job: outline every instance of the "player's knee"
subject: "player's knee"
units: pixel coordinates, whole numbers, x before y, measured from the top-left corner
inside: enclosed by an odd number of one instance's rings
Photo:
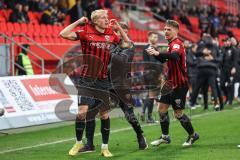
[[[79,106],[79,111],[78,109],[77,117],[79,120],[83,120],[86,119],[86,115],[88,110],[88,106],[84,106],[86,105],[83,106]]]
[[[136,121],[137,121],[137,119],[134,114],[134,113],[125,112],[125,116],[126,120],[130,123],[132,123]]]
[[[99,114],[101,119],[108,119],[109,117],[109,113],[105,111],[106,112],[100,112]]]
[[[160,111],[159,115],[160,119],[160,122],[169,122],[169,116],[168,112],[162,113]]]
[[[174,113],[175,118],[179,119],[180,118],[184,115],[183,111],[181,110],[175,110]]]
[[[159,113],[167,113],[168,112],[168,108],[167,107],[163,107],[159,106],[158,109]]]

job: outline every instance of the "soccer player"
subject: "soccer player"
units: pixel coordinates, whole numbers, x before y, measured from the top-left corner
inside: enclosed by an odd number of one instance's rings
[[[133,106],[127,102],[131,102],[134,100],[128,100],[124,101],[124,96],[127,96],[129,93],[129,97],[132,98],[130,94],[129,87],[129,85],[124,83],[125,78],[127,78],[126,73],[130,72],[128,67],[130,62],[131,63],[132,62],[134,55],[134,50],[135,48],[133,43],[132,42],[129,46],[129,43],[123,43],[122,46],[117,46],[112,52],[112,57],[110,67],[110,72],[116,72],[114,73],[110,73],[110,78],[112,82],[113,86],[113,87],[112,92],[115,93],[118,98],[118,103],[120,107],[124,113],[127,120],[131,125],[135,132],[136,133],[139,147],[140,150],[144,150],[148,148],[148,146],[145,137],[143,136],[143,132],[136,116],[134,113]],[[128,34],[129,26],[121,21],[119,24],[126,34]],[[119,31],[117,29],[116,33],[121,37],[121,35]],[[114,75],[115,73],[116,77],[111,77],[111,75]],[[118,92],[119,90],[120,88],[120,92]]]
[[[116,21],[111,22],[116,24],[117,28],[121,32],[122,42],[120,39],[109,26],[110,24],[106,10],[99,10],[95,10],[91,15],[91,24],[86,17],[83,17],[68,26],[61,31],[60,34],[61,37],[73,41],[80,40],[82,48],[83,54],[86,55],[85,61],[87,63],[83,65],[87,67],[87,71],[83,69],[79,74],[74,81],[76,86],[83,86],[91,88],[95,88],[97,90],[104,90],[108,91],[109,88],[107,76],[107,67],[110,60],[110,52],[111,44],[119,44],[123,42],[129,43],[130,41],[127,36],[122,29]],[[79,110],[76,119],[75,128],[77,141],[69,152],[69,155],[73,156],[78,154],[78,152],[90,152],[95,151],[95,146],[94,148],[93,141],[95,124],[95,120],[86,120],[89,113],[88,110],[92,110],[101,103],[101,101],[88,97],[79,95]],[[108,110],[104,109],[104,105],[99,108],[100,111],[101,123],[102,124],[101,129],[103,143],[101,149],[101,154],[105,157],[111,157],[112,155],[108,149],[108,142],[110,130],[110,121],[108,113]],[[87,144],[83,146],[82,137],[86,124],[86,130]],[[93,59],[89,56],[94,56],[98,57],[103,65],[102,69],[99,71],[100,66],[99,61]],[[83,25],[79,31],[75,32],[72,30],[79,25]],[[93,78],[94,73],[97,73],[97,79]]]
[[[169,144],[171,142],[169,134],[169,120],[168,109],[171,104],[174,111],[175,117],[179,120],[182,126],[188,133],[188,137],[185,143],[183,143],[183,146],[191,146],[195,141],[199,139],[199,135],[195,132],[193,127],[189,118],[183,111],[185,107],[186,96],[188,89],[187,69],[186,66],[186,56],[184,47],[182,41],[178,37],[179,25],[176,21],[172,20],[167,20],[164,28],[165,38],[168,42],[168,51],[165,53],[160,53],[153,48],[146,49],[150,55],[154,55],[157,59],[162,61],[163,59],[167,60],[168,72],[168,81],[172,83],[173,87],[173,91],[169,94],[165,95],[162,95],[158,102],[158,110],[160,118],[160,123],[162,134],[159,139],[158,139],[150,143],[154,146],[157,146],[163,143]]]

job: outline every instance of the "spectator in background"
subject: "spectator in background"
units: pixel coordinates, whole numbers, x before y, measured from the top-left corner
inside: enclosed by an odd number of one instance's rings
[[[29,23],[30,21],[28,14],[29,10],[29,5],[27,4],[23,6],[23,14],[26,20],[26,23]]]
[[[15,5],[17,6],[16,7],[10,15],[9,20],[11,22],[23,23],[27,23],[29,22],[29,18],[27,14],[24,14],[23,9],[23,5],[19,3]]]
[[[188,71],[189,85],[190,98],[193,90],[196,85],[197,77],[197,72],[198,72],[197,68],[198,60],[196,56],[197,49],[198,45],[197,44],[193,44],[189,51],[188,53],[187,51],[187,55],[186,60],[188,68],[187,67]]]
[[[180,19],[181,23],[185,24],[190,31],[192,31],[192,27],[190,22],[189,19],[188,19],[186,14],[185,11],[181,11],[179,17],[179,21]]]
[[[57,14],[57,22],[55,24],[62,26],[64,25],[64,21],[66,17],[66,13],[64,9],[60,10],[59,10]]]
[[[0,0],[0,9],[5,9],[6,7],[4,1],[5,0]]]
[[[129,15],[128,10],[125,6],[122,11],[121,17],[122,21],[129,25],[130,19]]]
[[[198,11],[196,6],[194,6],[188,10],[188,14],[192,16],[198,16]]]
[[[42,12],[43,11],[47,9],[48,9],[49,5],[48,6],[48,1],[46,0],[40,0],[40,2],[38,4],[38,11]]]
[[[220,24],[220,19],[216,12],[215,11],[213,18],[212,16],[210,22],[211,20],[211,35],[215,37],[216,36],[218,35],[221,23]]]
[[[71,19],[71,23],[75,22],[76,21],[81,18],[81,17],[86,16],[86,12],[84,7],[85,7],[83,2],[82,4],[82,0],[76,0],[76,4],[69,10],[68,14],[70,15]]]
[[[209,33],[209,22],[208,15],[207,11],[204,11],[204,12],[200,14],[199,21],[200,28],[203,32],[208,33]]]
[[[17,5],[17,0],[4,0],[4,3],[8,6],[6,7],[14,10],[15,8],[16,3]]]
[[[237,16],[237,28],[240,28],[240,12]]]
[[[96,5],[95,0],[89,0],[88,2],[88,6],[86,8],[86,14],[88,19],[91,19],[91,14],[94,10],[99,9]]]
[[[17,67],[16,74],[17,75],[32,75],[34,74],[32,66],[31,61],[27,53],[27,50],[25,50],[27,49],[29,49],[29,45],[27,44],[23,44],[23,47],[21,53],[20,52],[17,58],[16,69]]]
[[[55,8],[51,7],[46,10],[44,12],[41,18],[40,23],[44,24],[48,24],[53,25],[57,22],[57,11],[53,9]]]

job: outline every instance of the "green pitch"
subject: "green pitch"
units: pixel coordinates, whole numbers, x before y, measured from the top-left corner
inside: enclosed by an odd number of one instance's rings
[[[211,111],[205,112],[201,111],[202,109],[195,110],[192,117],[193,124],[200,136],[200,140],[190,148],[182,148],[181,145],[186,139],[186,133],[180,125],[178,121],[171,119],[170,132],[172,143],[168,145],[164,145],[157,147],[149,146],[149,150],[141,151],[138,150],[135,134],[126,121],[122,118],[116,118],[111,120],[111,128],[112,132],[110,138],[110,150],[114,155],[114,157],[109,159],[126,160],[157,160],[161,159],[166,160],[240,160],[240,149],[237,148],[237,144],[240,144],[240,108],[235,106],[234,108],[230,108],[222,112],[215,112]],[[100,152],[101,137],[99,133],[99,122],[97,122],[97,126],[95,139],[96,153],[91,153],[83,154],[73,157],[68,156],[68,152],[74,143],[74,125],[69,125],[29,132],[16,134],[12,134],[7,136],[0,136],[0,160],[83,160],[96,160],[107,159],[99,156]],[[148,143],[160,136],[160,128],[158,124],[152,125],[142,124]]]

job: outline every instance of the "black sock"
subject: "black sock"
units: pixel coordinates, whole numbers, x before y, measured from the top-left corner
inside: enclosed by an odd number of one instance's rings
[[[94,118],[93,120],[88,120],[86,123],[86,131],[87,145],[92,146],[93,146],[93,141],[94,137],[95,127],[96,123]]]
[[[193,127],[190,120],[186,114],[183,114],[182,117],[178,118],[177,118],[180,122],[183,127],[187,132],[189,135],[193,135],[194,131]]]
[[[159,113],[160,121],[161,128],[162,130],[162,134],[164,135],[168,135],[169,133],[169,125],[170,121],[168,112],[164,113]]]
[[[134,113],[133,107],[130,107],[121,101],[119,104],[120,108],[121,108],[125,115],[125,117],[129,124],[131,124],[131,125],[135,132],[137,136],[137,137],[141,137],[143,133],[143,132],[139,123],[135,114]]]
[[[152,114],[154,103],[154,99],[149,99],[148,112],[148,119],[152,118]]]
[[[77,117],[75,123],[75,129],[77,141],[81,141],[83,136],[84,128],[85,130],[85,123],[86,125],[85,120],[86,119],[82,120]]]
[[[108,144],[110,131],[110,119],[109,118],[107,119],[102,119],[101,122],[101,128],[102,140],[103,144]]]
[[[143,132],[139,123],[134,113],[132,108],[130,109],[125,111],[125,116],[127,120],[131,125],[133,128],[137,136],[137,137],[141,137],[143,133]]]

